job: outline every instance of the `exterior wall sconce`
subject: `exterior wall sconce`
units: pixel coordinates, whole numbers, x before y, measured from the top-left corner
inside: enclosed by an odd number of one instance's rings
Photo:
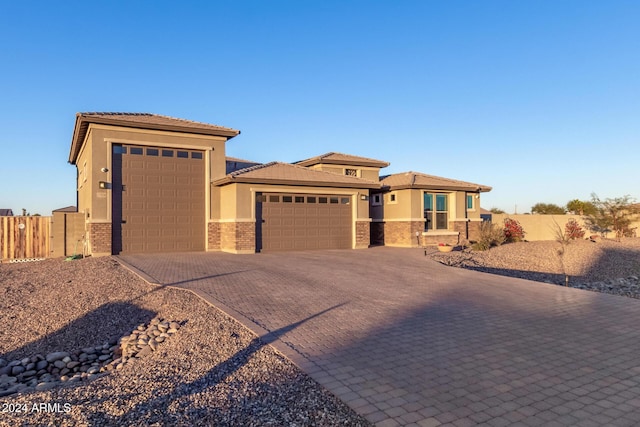
[[[360,200],[367,201],[369,200],[369,196],[367,195],[363,194],[361,195],[360,196]]]
[[[103,181],[99,181],[99,188],[102,189],[111,189],[111,183]]]

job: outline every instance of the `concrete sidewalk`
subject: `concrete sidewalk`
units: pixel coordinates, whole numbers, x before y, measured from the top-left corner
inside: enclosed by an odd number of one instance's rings
[[[462,426],[482,424],[493,426],[567,426],[640,425],[640,301],[620,297],[446,267],[425,258],[420,250],[381,247],[367,250],[321,251],[243,255],[220,253],[188,253],[120,256],[121,260],[146,275],[151,282],[189,288],[247,325],[295,362],[313,378],[368,419],[380,426]]]

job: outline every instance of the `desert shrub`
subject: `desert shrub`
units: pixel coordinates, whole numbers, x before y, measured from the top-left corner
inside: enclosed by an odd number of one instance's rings
[[[567,239],[572,240],[581,239],[585,236],[585,231],[575,219],[570,219],[566,224],[564,233]]]
[[[499,227],[495,225],[488,221],[481,222],[479,237],[479,239],[472,245],[472,249],[482,251],[487,250],[494,246],[498,246],[505,242],[505,236],[503,230]]]
[[[518,242],[523,240],[525,235],[525,231],[521,225],[518,221],[510,218],[505,218],[504,223],[504,236],[506,242]]]

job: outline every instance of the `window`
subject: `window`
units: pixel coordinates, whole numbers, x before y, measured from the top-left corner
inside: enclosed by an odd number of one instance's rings
[[[389,193],[389,203],[397,203],[397,193],[395,192],[391,192],[393,193]]]
[[[142,155],[143,153],[143,149],[140,147],[131,147],[130,150],[130,154],[135,155]]]
[[[83,164],[83,169],[82,174],[83,178],[83,182],[86,182],[87,180],[87,163],[86,160]]]
[[[113,149],[114,154],[126,154],[127,152],[127,148],[120,145],[115,145],[114,144]]]
[[[330,197],[330,203],[333,204],[338,204],[339,202],[339,198],[337,197]]]
[[[203,157],[203,153],[201,152],[191,152],[191,158],[194,159],[202,159]]]
[[[187,158],[189,157],[189,153],[186,151],[177,151],[177,157],[180,158]]]
[[[381,204],[381,195],[379,194],[374,194],[371,199],[371,205],[374,206],[380,206]]]
[[[467,209],[469,210],[473,210],[475,209],[474,204],[474,195],[467,195]]]
[[[424,207],[425,231],[432,230],[444,230],[448,229],[448,197],[446,194],[430,193],[424,193]]]
[[[286,203],[292,203],[292,196],[283,196],[282,199],[283,202]]]
[[[350,200],[348,197],[342,197],[340,201],[342,205],[343,204],[349,204]]]
[[[147,148],[146,152],[147,156],[158,156],[159,152],[159,150],[157,149]]]
[[[276,203],[280,201],[280,197],[277,195],[270,195],[269,198],[269,202],[273,202]]]
[[[295,196],[295,203],[304,203],[305,198],[303,197],[305,196]]]
[[[307,199],[307,203],[316,203],[316,197],[312,196],[308,196]]]
[[[173,150],[164,150],[163,148],[162,153],[162,157],[173,157]]]
[[[350,176],[358,177],[358,170],[356,169],[345,169],[345,175]]]
[[[319,197],[318,199],[318,203],[322,204],[326,204],[328,201],[327,197]]]

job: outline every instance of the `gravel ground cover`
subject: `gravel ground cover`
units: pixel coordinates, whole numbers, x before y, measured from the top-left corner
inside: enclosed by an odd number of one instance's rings
[[[151,286],[118,264],[114,259],[108,257],[67,262],[62,260],[0,265],[0,358],[8,361],[56,351],[72,352],[81,348],[103,344],[129,334],[140,325],[147,324],[155,317],[177,320],[183,325],[176,334],[158,346],[157,350],[99,379],[64,385],[47,391],[32,391],[0,398],[0,426],[101,426],[119,425],[186,426],[210,425],[221,426],[284,426],[371,425],[314,381],[271,347],[263,344],[256,336],[234,320],[187,291]]]
[[[569,279],[569,286],[632,297],[640,299],[640,238],[624,238],[620,242],[613,240],[600,240],[593,242],[586,240],[573,241],[564,247],[559,242],[547,241],[524,242],[505,244],[486,251],[475,251],[467,249],[444,253],[437,252],[437,248],[429,248],[426,254],[433,259],[446,265],[561,285],[565,285],[566,275]]]

